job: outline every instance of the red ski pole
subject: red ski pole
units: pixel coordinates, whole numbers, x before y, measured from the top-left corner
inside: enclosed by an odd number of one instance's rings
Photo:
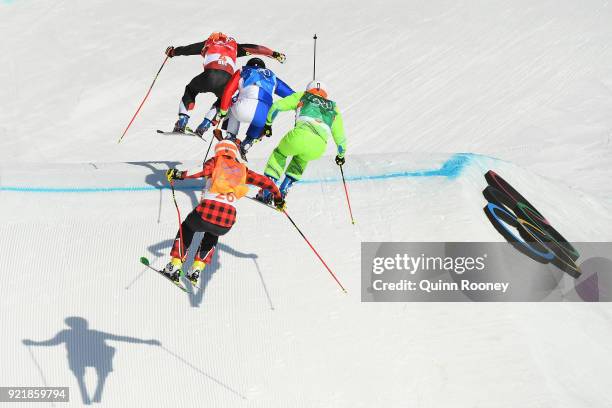
[[[343,291],[345,294],[347,291],[340,282],[336,276],[329,267],[305,236],[296,224],[284,209],[282,211],[293,225],[306,242],[308,245],[323,264],[328,271]]]
[[[119,144],[123,138],[132,124],[148,97],[161,71],[169,57],[170,56],[166,56],[160,68],[154,78],[152,83],[145,96],[126,128],[118,141]]]
[[[355,221],[353,217],[348,191],[343,171],[342,165],[339,165],[343,182],[348,206],[349,212],[351,219],[352,224],[354,225],[355,223]]]

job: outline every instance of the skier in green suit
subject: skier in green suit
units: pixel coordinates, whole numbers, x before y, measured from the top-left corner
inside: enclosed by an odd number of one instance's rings
[[[337,147],[336,164],[343,165],[345,161],[346,143],[342,118],[335,102],[329,100],[325,88],[320,81],[314,80],[308,84],[305,92],[298,92],[276,101],[270,108],[262,135],[270,136],[272,132],[272,123],[279,111],[296,110],[295,126],[281,140],[269,158],[264,173],[276,183],[284,172],[285,177],[280,186],[281,193],[284,198],[292,184],[300,180],[308,162],[318,159],[325,153],[328,137],[332,136]],[[272,196],[267,190],[260,190],[256,198],[266,203],[271,202]],[[285,171],[287,158],[291,156],[292,159]]]

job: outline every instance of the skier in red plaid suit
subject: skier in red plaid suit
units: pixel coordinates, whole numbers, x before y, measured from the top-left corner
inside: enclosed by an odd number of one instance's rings
[[[200,274],[212,258],[219,237],[229,232],[236,220],[236,202],[248,192],[248,185],[253,185],[271,192],[274,198],[274,203],[279,210],[284,209],[285,204],[278,188],[271,179],[250,170],[237,160],[238,148],[232,141],[224,140],[215,145],[215,156],[204,163],[202,170],[192,174],[174,169],[168,170],[167,177],[169,181],[197,178],[207,178],[201,202],[184,220],[178,232],[170,254],[172,258],[163,271],[177,283],[181,274],[182,265],[187,256],[187,251],[196,232],[205,232],[204,236],[197,251],[191,271],[187,276],[192,283],[196,284]]]

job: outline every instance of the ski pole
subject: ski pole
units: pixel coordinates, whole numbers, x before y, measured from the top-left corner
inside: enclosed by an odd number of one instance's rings
[[[323,264],[328,271],[343,291],[345,294],[347,291],[340,282],[336,276],[322,258],[309,241],[296,224],[284,209],[282,211],[293,225],[306,242],[308,245]]]
[[[215,138],[211,138],[211,140],[207,151],[204,159],[204,164],[207,160],[207,158],[212,145],[212,143],[214,139]]]
[[[354,225],[355,223],[355,221],[353,217],[351,206],[349,197],[348,192],[346,181],[344,176],[343,171],[342,165],[339,165],[340,169],[343,183],[347,201],[349,212],[352,224]]]
[[[173,201],[177,211],[179,226],[179,241],[180,239],[179,254],[182,261],[185,252],[184,249],[184,244],[182,230],[182,224],[180,210],[176,199],[174,186],[174,182],[170,180],[170,183],[172,194]]]
[[[207,160],[207,158],[211,148],[213,140],[216,139],[221,140],[221,135],[217,134],[217,132],[221,132],[219,130],[220,123],[221,125],[221,120],[219,120],[219,121],[216,126],[216,127],[213,131],[213,133],[214,137],[212,138],[211,139],[209,146],[204,159],[204,164]]]
[[[316,78],[316,49],[317,37],[316,32],[313,37],[314,43],[313,62],[313,80],[317,79]]]
[[[153,81],[144,98],[140,104],[137,110],[132,118],[126,128],[118,141],[119,144],[123,138],[132,124],[148,97],[161,71],[167,61],[169,57],[167,55],[162,64],[154,78]]]

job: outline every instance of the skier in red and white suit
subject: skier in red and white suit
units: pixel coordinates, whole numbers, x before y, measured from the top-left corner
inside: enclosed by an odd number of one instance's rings
[[[227,83],[237,68],[237,58],[250,55],[261,55],[276,59],[281,63],[285,61],[285,55],[264,46],[252,44],[237,43],[235,39],[220,32],[214,32],[205,41],[178,47],[169,46],[165,52],[168,57],[195,55],[201,54],[204,59],[203,66],[205,71],[192,79],[185,89],[179,108],[179,118],[174,127],[174,132],[184,132],[190,117],[189,112],[194,108],[196,96],[200,93],[213,92],[217,97],[217,105]],[[214,111],[211,117],[206,117],[195,132],[202,135],[208,128],[214,117]]]
[[[163,271],[169,277],[178,283],[183,263],[187,257],[186,253],[196,232],[205,232],[204,236],[199,247],[196,252],[192,269],[187,278],[196,284],[200,274],[206,265],[210,263],[219,237],[229,232],[236,220],[238,200],[248,193],[248,185],[253,185],[270,192],[274,199],[275,206],[280,210],[284,209],[285,203],[278,188],[271,179],[249,169],[237,160],[238,148],[232,141],[224,140],[215,145],[215,156],[204,163],[202,168],[195,172],[181,171],[173,168],[167,171],[168,181],[198,178],[207,178],[201,202],[185,219],[177,235],[170,253],[171,260]]]

